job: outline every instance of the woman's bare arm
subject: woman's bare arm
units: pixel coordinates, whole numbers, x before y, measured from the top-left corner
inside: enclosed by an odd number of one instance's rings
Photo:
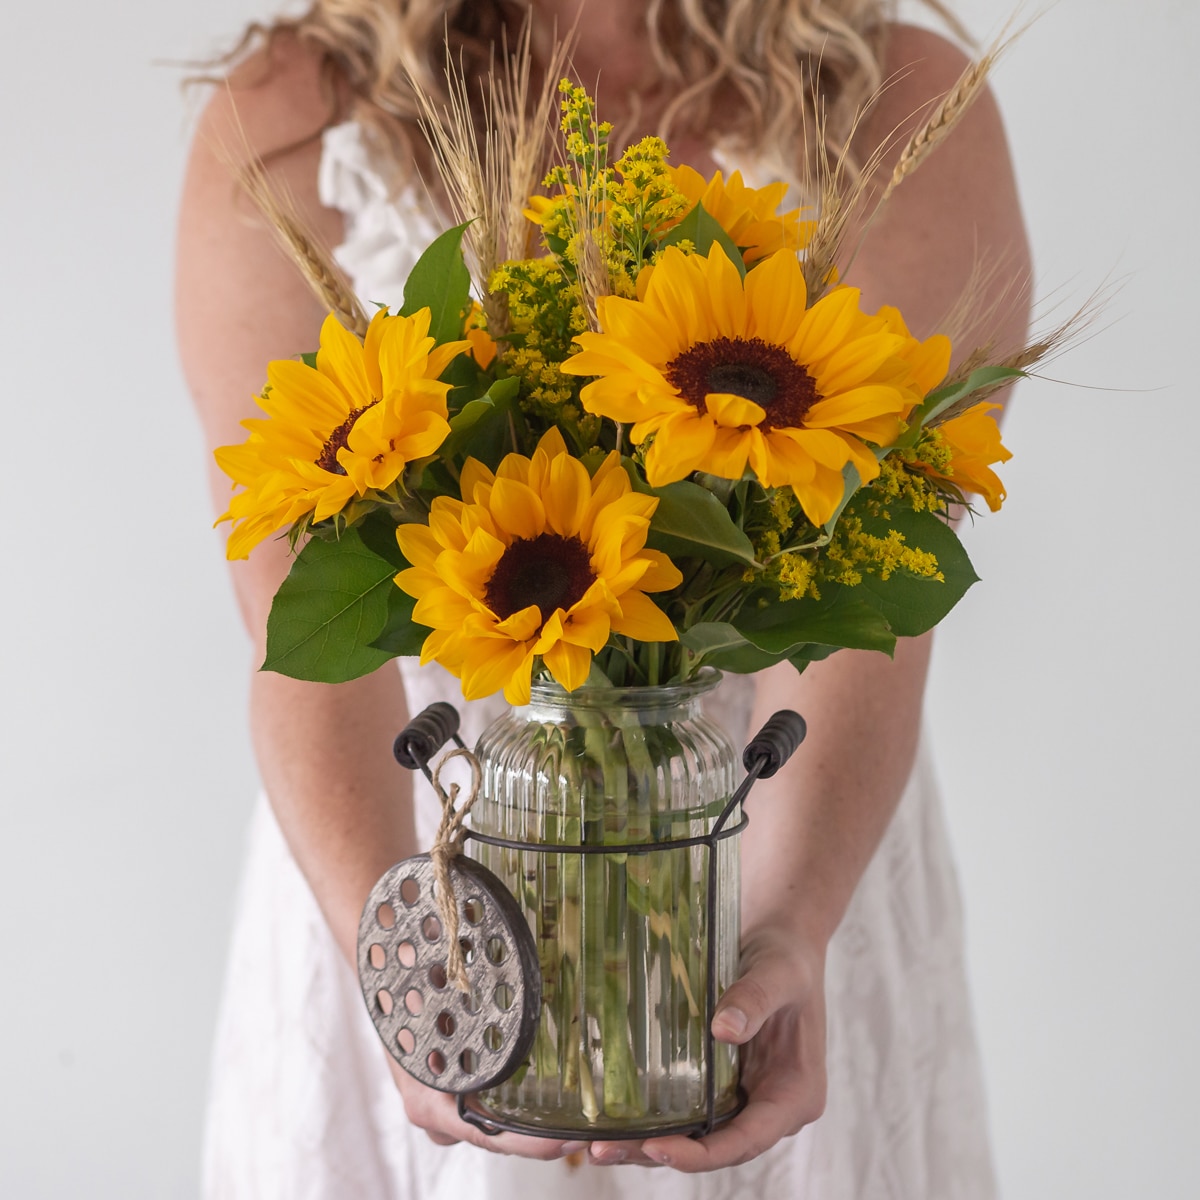
[[[744,1075],[751,1103],[735,1121],[702,1141],[674,1137],[644,1144],[647,1157],[683,1170],[707,1170],[752,1158],[821,1114],[825,1096],[825,1017],[823,983],[825,950],[899,802],[915,757],[930,646],[930,636],[900,640],[894,659],[870,652],[842,651],[799,675],[786,663],[759,676],[753,730],[778,708],[794,708],[808,718],[808,739],[782,772],[757,785],[748,806],[752,822],[743,837],[743,977],[723,996],[713,1030],[723,1040],[746,1044]],[[1007,277],[1025,283],[1029,269],[1028,248],[1003,130],[993,98],[985,93],[946,143],[893,195],[863,244],[849,281],[862,289],[867,312],[887,302],[900,308],[914,333],[927,337],[957,300],[979,255],[1003,257]],[[916,29],[897,28],[891,41],[886,70],[907,73],[888,90],[859,138],[868,151],[899,126],[902,143],[928,104],[951,86],[966,63],[961,53],[939,37]],[[1019,345],[1026,332],[1027,306],[1017,302],[990,331],[1001,345]],[[611,1143],[594,1148],[601,1162],[637,1151]]]
[[[931,638],[901,639],[893,661],[873,652],[842,651],[799,676],[787,665],[761,675],[756,719],[764,720],[787,699],[811,720],[805,748],[776,779],[760,786],[753,803],[761,826],[773,824],[776,808],[789,813],[802,857],[781,862],[777,848],[785,840],[760,834],[747,837],[744,849],[749,881],[766,871],[773,879],[790,873],[785,907],[797,909],[810,936],[823,943],[831,936],[891,816],[912,768]],[[1024,292],[1030,270],[1029,251],[1003,130],[993,97],[986,92],[945,144],[892,195],[865,237],[848,281],[861,288],[866,312],[888,303],[899,307],[916,336],[930,336],[957,302],[977,260],[1002,262],[1004,270],[991,286],[1000,290],[1017,280],[1013,303],[1001,307],[994,325],[973,334],[1007,348],[1023,344],[1029,319]],[[868,150],[901,125],[904,139],[931,99],[951,86],[966,62],[960,52],[933,33],[901,26],[890,40],[888,71],[908,71],[890,86],[859,142]],[[779,899],[754,892],[747,896],[746,925],[749,930]],[[956,347],[956,356],[975,348],[968,342]],[[891,173],[890,161],[879,174],[884,183]]]
[[[315,189],[320,129],[328,117],[314,59],[304,53],[277,53],[267,82],[215,93],[202,118],[185,180],[179,228],[176,306],[179,344],[185,371],[211,447],[245,440],[239,421],[258,412],[253,399],[264,383],[266,362],[315,349],[323,313],[294,267],[274,245],[262,219],[238,187],[227,165],[230,157],[244,161],[251,147],[268,157],[274,184],[291,192],[310,226],[331,246],[341,239],[341,216],[319,205]],[[343,951],[351,958],[361,904],[375,879],[393,862],[414,850],[407,781],[390,756],[390,742],[405,720],[404,697],[394,668],[339,688],[254,671],[250,699],[252,731],[262,778],[292,852],[311,885]],[[263,660],[266,618],[272,596],[291,565],[286,539],[263,542],[247,561],[230,564],[240,607],[254,646],[254,666]],[[218,512],[228,505],[229,481],[210,465]]]
[[[259,414],[253,398],[263,386],[267,362],[316,349],[324,313],[240,190],[226,165],[231,154],[242,161],[250,150],[266,157],[274,185],[289,192],[308,228],[333,247],[342,237],[341,215],[320,205],[317,189],[321,129],[330,116],[315,57],[293,44],[282,44],[267,71],[260,61],[243,70],[254,82],[214,95],[200,122],[184,186],[179,229],[176,310],[183,367],[211,447],[244,441],[240,420]],[[391,756],[392,741],[407,719],[401,677],[393,663],[367,677],[335,686],[298,681],[269,672],[253,672],[249,713],[259,770],[283,834],[348,962],[354,964],[358,921],[365,898],[378,877],[396,861],[415,853],[410,782]],[[443,1145],[465,1139],[499,1152],[551,1159],[564,1151],[557,1141],[508,1135],[490,1139],[458,1118],[452,1097],[417,1084],[388,1058],[411,1120]],[[254,646],[253,666],[262,661],[267,613],[274,593],[291,565],[286,539],[267,539],[243,562],[230,563],[239,604]],[[218,512],[227,508],[230,482],[212,466],[212,482]]]

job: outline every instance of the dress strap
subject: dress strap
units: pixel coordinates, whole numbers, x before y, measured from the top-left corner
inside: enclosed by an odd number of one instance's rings
[[[410,182],[393,195],[378,161],[378,151],[371,144],[359,122],[352,121],[330,127],[322,134],[322,151],[318,174],[318,193],[322,204],[342,212],[345,222],[344,240],[333,255],[348,275],[360,299],[370,308],[377,304],[399,307],[405,282],[418,256],[441,231],[431,204],[418,185]]]

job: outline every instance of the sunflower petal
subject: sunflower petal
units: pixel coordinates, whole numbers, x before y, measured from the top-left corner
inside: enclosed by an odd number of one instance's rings
[[[610,615],[602,605],[588,604],[582,601],[573,607],[563,628],[563,640],[574,645],[585,646],[592,653],[597,653],[607,643],[611,629]]]
[[[320,335],[320,345],[316,359],[318,372],[331,380],[341,393],[349,399],[348,410],[371,403],[374,398],[366,369],[363,343],[352,333],[344,328],[333,314],[325,318]]]
[[[701,416],[692,410],[691,414],[681,414],[659,430],[645,460],[647,479],[651,487],[658,487],[684,478],[694,470],[700,469],[716,437],[716,423],[707,415]]]
[[[639,556],[650,560],[650,566],[641,579],[640,590],[647,592],[658,592],[675,588],[683,582],[682,572],[666,554],[652,549],[643,549]]]
[[[767,411],[752,400],[737,394],[710,392],[705,397],[705,405],[708,412],[719,426],[736,429],[741,426],[758,426],[767,418]]]
[[[482,699],[503,688],[507,694],[509,688],[519,684],[522,671],[527,681],[533,658],[525,644],[501,637],[472,639],[469,646],[464,645],[464,656],[461,682],[464,698],[468,700]]]
[[[533,539],[545,531],[547,522],[546,509],[542,500],[532,488],[512,478],[502,477],[497,479],[491,493],[490,507],[501,528],[515,538]]]
[[[749,312],[746,335],[777,344],[784,344],[804,319],[807,303],[807,291],[802,270],[794,251],[780,250],[762,262],[746,275],[745,286]]]
[[[835,351],[847,338],[861,316],[859,309],[860,290],[850,287],[837,287],[809,308],[787,346],[795,360],[803,364],[815,363]]]
[[[647,597],[640,591],[631,591],[620,597],[621,617],[612,619],[613,632],[645,642],[668,642],[678,640],[678,634],[668,617]]]
[[[543,655],[544,662],[557,682],[568,692],[576,690],[586,681],[591,667],[592,653],[587,647],[574,645],[567,641],[561,640]]]
[[[793,491],[805,514],[812,523],[819,527],[828,522],[835,512],[844,494],[844,480],[841,474],[820,467],[809,482],[793,485]]]

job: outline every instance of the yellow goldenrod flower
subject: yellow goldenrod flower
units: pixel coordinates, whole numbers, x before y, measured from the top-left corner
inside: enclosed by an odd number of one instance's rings
[[[297,360],[277,360],[268,365],[268,383],[258,401],[268,418],[242,421],[251,436],[242,444],[218,448],[214,454],[221,469],[242,487],[220,519],[234,522],[226,548],[229,559],[245,558],[264,537],[310,513],[317,522],[339,513],[352,499],[392,484],[410,461],[434,453],[448,433],[446,395],[451,385],[437,381],[451,360],[469,346],[464,340],[435,347],[428,333],[431,312],[426,308],[410,317],[390,316],[383,309],[374,316],[362,343],[330,314],[323,323],[315,369]]]
[[[786,196],[786,184],[779,182],[757,189],[746,186],[739,171],[734,171],[726,182],[720,170],[708,181],[690,166],[667,167],[675,188],[687,198],[689,211],[698,202],[717,221],[743,253],[744,262],[749,265],[782,249],[800,251],[806,246],[815,227],[815,221],[800,221],[800,209],[777,213]]]
[[[593,476],[568,450],[558,429],[545,433],[531,458],[510,453],[494,474],[474,459],[467,460],[461,476],[462,501],[440,496],[433,503],[428,525],[403,525],[396,531],[400,549],[412,566],[396,576],[397,585],[417,600],[412,619],[433,629],[422,647],[421,663],[436,660],[461,679],[465,699],[481,698],[502,689],[510,704],[528,703],[534,658],[540,656],[553,677],[569,691],[586,680],[593,658],[614,632],[646,643],[678,640],[674,626],[645,593],[669,590],[683,579],[668,557],[644,546],[656,499],[634,492],[616,452],[609,454]]]
[[[885,445],[899,436],[904,418],[919,399],[905,355],[913,354],[912,339],[890,331],[882,320],[861,313],[857,289],[838,287],[809,308],[801,266],[792,250],[778,251],[742,278],[719,246],[704,258],[667,248],[647,282],[643,301],[606,296],[598,304],[601,333],[584,333],[575,338],[582,351],[562,365],[564,373],[598,377],[581,389],[581,400],[588,411],[630,425],[635,446],[654,436],[644,461],[650,485],[661,486],[697,470],[739,480],[748,466],[765,488],[791,487],[810,522],[821,525],[832,516],[844,493],[843,467],[852,461],[864,482],[875,478],[880,468],[868,442]]]
[[[949,451],[939,439],[924,437],[918,450],[905,448],[894,451],[880,462],[880,474],[862,500],[868,512],[886,515],[891,505],[898,504],[915,512],[944,512],[945,506],[942,490],[929,472],[944,468],[950,457]]]

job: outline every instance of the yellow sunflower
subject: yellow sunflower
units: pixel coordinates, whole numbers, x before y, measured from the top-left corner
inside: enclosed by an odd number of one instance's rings
[[[897,378],[907,375],[907,381],[922,399],[942,382],[949,369],[952,352],[952,345],[949,338],[939,333],[921,341],[912,336],[899,310],[891,306],[883,306],[877,311],[876,318],[888,332],[898,335],[905,341],[897,353]]]
[[[588,675],[592,659],[613,632],[646,642],[676,641],[675,627],[645,593],[668,590],[680,584],[682,576],[666,556],[643,546],[657,499],[634,492],[615,452],[608,456],[593,476],[569,453],[557,428],[545,434],[531,458],[510,453],[494,474],[471,458],[461,474],[463,500],[435,498],[428,525],[402,525],[397,531],[398,544],[412,567],[396,575],[396,584],[417,600],[412,619],[433,629],[422,647],[421,663],[436,660],[460,678],[465,699],[481,698],[502,689],[510,704],[528,703],[534,658],[540,656],[553,677],[568,691],[579,687]]]
[[[950,452],[950,458],[943,472],[928,471],[933,476],[951,482],[961,493],[982,495],[993,513],[999,510],[1006,496],[1003,484],[991,468],[992,464],[1008,461],[1013,455],[1002,443],[999,425],[989,413],[1003,406],[981,401],[957,416],[936,427],[936,432],[941,436]]]
[[[756,189],[746,185],[739,171],[734,171],[726,182],[720,170],[709,181],[688,165],[667,168],[675,188],[687,198],[689,210],[699,202],[730,236],[735,245],[742,249],[745,263],[749,265],[782,249],[800,251],[806,246],[815,227],[815,221],[800,221],[800,208],[781,213],[777,211],[786,198],[787,186],[780,182]]]
[[[425,308],[411,317],[391,316],[383,309],[373,317],[362,343],[330,314],[322,325],[315,369],[297,360],[276,360],[268,365],[268,384],[257,401],[268,417],[241,422],[251,435],[243,444],[220,447],[214,453],[220,468],[242,487],[218,522],[232,520],[226,557],[244,559],[263,538],[310,512],[318,522],[341,511],[350,500],[393,483],[409,461],[434,453],[448,433],[446,395],[451,386],[437,379],[454,357],[468,348],[466,340],[436,346],[428,333],[431,312]]]
[[[654,436],[644,461],[649,484],[660,487],[697,470],[739,480],[748,467],[766,488],[791,487],[810,521],[820,526],[832,516],[844,493],[843,467],[852,462],[865,482],[878,475],[878,459],[866,443],[886,445],[900,435],[903,419],[921,397],[912,368],[913,339],[889,329],[885,320],[861,313],[857,288],[838,287],[809,308],[801,266],[791,250],[778,251],[748,273],[744,281],[718,245],[705,258],[668,248],[649,278],[642,301],[609,296],[598,301],[601,332],[578,335],[581,352],[562,365],[564,373],[597,377],[581,390],[586,411],[630,425],[635,446]]]

